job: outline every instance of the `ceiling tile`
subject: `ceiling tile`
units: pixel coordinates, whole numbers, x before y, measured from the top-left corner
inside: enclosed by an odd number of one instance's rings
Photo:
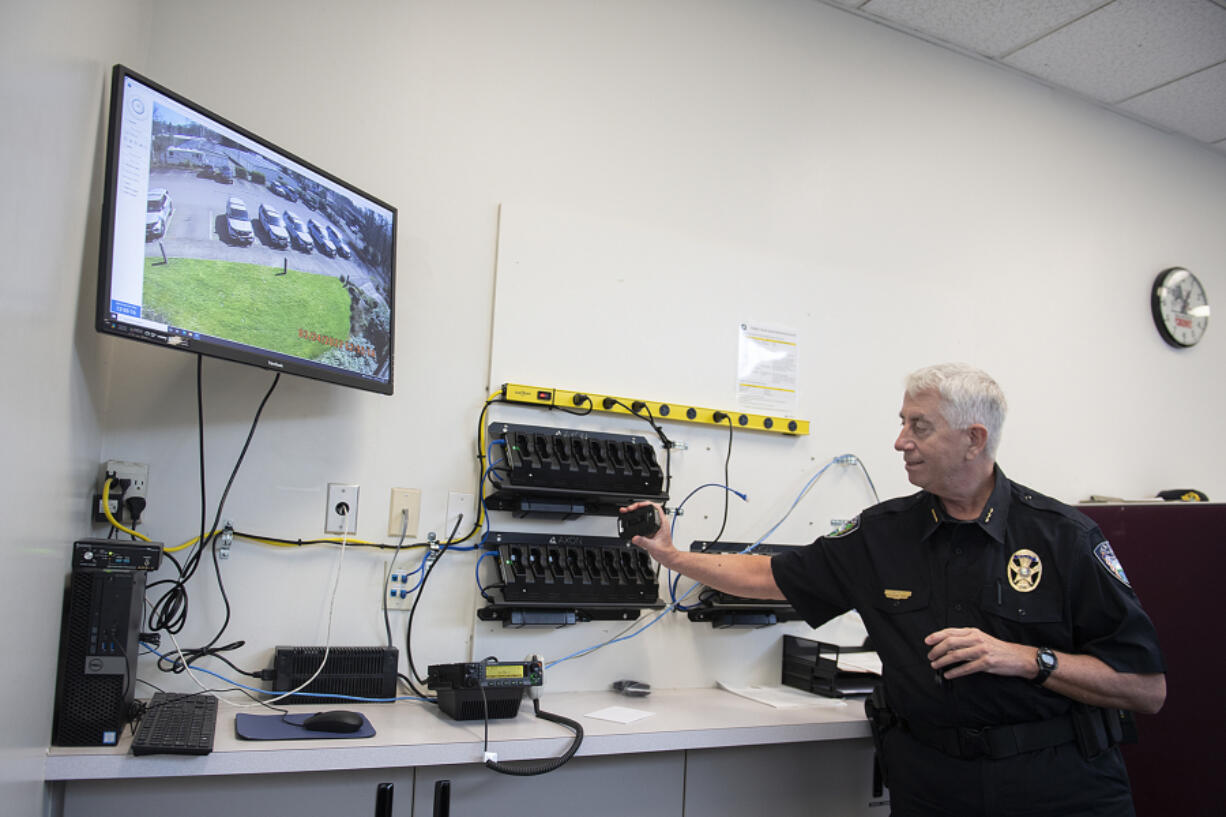
[[[885,19],[904,27],[988,57],[998,58],[1070,22],[1103,5],[1106,0],[1029,0],[1023,3],[1012,0],[870,0],[860,9],[869,15]]]
[[[1226,59],[1226,8],[1203,0],[1118,0],[1003,59],[1010,66],[1105,102],[1116,103]]]
[[[1118,107],[1146,120],[1162,124],[1171,129],[1206,142],[1226,140],[1226,62],[1123,102]]]

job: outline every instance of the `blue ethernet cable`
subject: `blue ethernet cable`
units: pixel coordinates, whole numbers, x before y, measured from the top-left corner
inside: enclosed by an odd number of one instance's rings
[[[706,488],[721,488],[739,497],[742,501],[747,501],[747,494],[720,483],[705,483],[693,489],[678,505],[670,525],[670,538],[673,533],[679,516],[686,503],[698,492]],[[676,598],[676,589],[681,574],[676,574],[669,582],[669,589],[670,599],[679,610],[685,611],[691,608],[680,605],[680,600]]]
[[[487,550],[476,560],[474,570],[474,575],[477,587],[482,597],[492,601],[491,597],[486,593],[486,589],[481,583],[479,574],[481,562],[486,558],[494,555],[495,551]]]

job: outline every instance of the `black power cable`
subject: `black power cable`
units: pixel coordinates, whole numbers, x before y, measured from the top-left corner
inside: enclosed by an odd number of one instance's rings
[[[410,610],[405,634],[406,656],[411,675],[420,685],[425,686],[425,680],[416,670],[412,655],[411,635],[417,607],[424,593],[427,580],[442,557],[454,542],[455,536],[463,520],[462,513],[458,518],[451,534],[446,541],[442,543],[440,551],[434,557],[423,576]],[[423,697],[426,696],[413,685],[414,692]]]
[[[394,646],[390,623],[388,600],[391,576],[397,559],[404,544],[407,532],[408,513],[405,509],[402,513],[402,527],[395,551],[388,566],[382,594],[382,609],[386,633],[387,645],[390,649]]]
[[[533,697],[533,705],[535,717],[565,726],[575,732],[575,737],[571,744],[561,756],[549,760],[530,762],[514,765],[510,765],[487,757],[483,764],[488,768],[499,773],[514,776],[535,776],[555,770],[570,760],[576,753],[584,738],[584,730],[578,722],[569,718],[542,710],[539,699]],[[484,751],[488,756],[488,731],[489,725],[488,704],[484,687],[481,688],[484,717]]]
[[[279,382],[280,373],[276,374],[258,407],[247,436],[227,482],[217,507],[212,536],[206,537],[207,504],[205,491],[203,391],[202,382],[202,356],[197,355],[197,394],[201,505],[201,533],[189,555],[181,566],[177,560],[170,559],[177,569],[178,577],[151,583],[147,589],[164,584],[172,585],[152,606],[149,616],[149,628],[154,631],[164,630],[173,634],[180,632],[185,624],[188,608],[187,582],[194,576],[205,548],[209,548],[219,589],[223,599],[225,614],[222,626],[206,646],[181,651],[181,657],[164,664],[165,659],[159,659],[158,666],[163,671],[180,673],[197,660],[210,655],[220,657],[220,653],[236,650],[245,644],[240,640],[218,647],[217,643],[227,628],[231,618],[231,606],[224,586],[217,554],[217,526],[220,521],[226,500],[253,438],[263,411]],[[241,674],[259,678],[260,674],[241,670],[222,656],[223,661]]]
[[[483,498],[486,475],[485,453],[479,442],[482,436],[484,420],[490,406],[493,402],[504,402],[500,394],[486,400],[479,415],[477,423],[477,433],[478,487],[476,495],[476,500],[480,507]],[[479,510],[474,519],[473,526],[464,537],[456,540],[455,535],[458,530],[458,523],[451,536],[443,543],[444,547],[462,543],[473,537],[480,529],[482,521],[482,514]]]
[[[731,490],[726,490],[730,484],[730,474],[729,469],[733,438],[733,427],[732,418],[724,412],[716,412],[716,418],[721,414],[728,424],[728,442],[725,462],[723,483],[726,489],[724,493],[724,501],[723,516],[720,529],[712,541],[717,543],[721,538],[725,530],[728,517]]]
[[[664,492],[667,497],[671,493],[671,450],[675,446],[655,420],[650,408],[647,404],[641,401],[635,401],[634,406],[628,406],[616,398],[606,397],[602,404],[607,411],[614,405],[619,406],[632,415],[648,422],[656,433],[665,451],[666,458]],[[646,410],[646,415],[640,414],[641,410]]]
[[[548,407],[552,410],[555,409],[574,416],[584,417],[592,413],[594,409],[594,403],[588,395],[584,394],[576,394],[572,399],[576,406],[586,403],[587,407],[587,411],[576,411],[554,403],[550,403]]]

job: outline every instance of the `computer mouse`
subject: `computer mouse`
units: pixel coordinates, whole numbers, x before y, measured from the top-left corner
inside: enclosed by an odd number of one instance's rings
[[[650,694],[651,689],[649,684],[628,679],[616,681],[612,684],[612,688],[626,696],[635,697],[644,697]]]
[[[364,719],[362,715],[356,712],[343,710],[332,710],[317,713],[306,719],[301,725],[306,730],[339,733],[350,733],[358,731],[364,725]]]

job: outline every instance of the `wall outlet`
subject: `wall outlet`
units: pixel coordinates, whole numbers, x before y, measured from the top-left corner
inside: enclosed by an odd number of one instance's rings
[[[100,523],[108,523],[109,521],[103,509],[103,498],[101,492],[93,495],[92,513],[94,521]],[[116,520],[120,520],[122,514],[122,510],[117,491],[111,491],[108,504],[111,514]]]
[[[91,509],[95,522],[107,522],[106,516],[102,511],[102,492],[108,477],[114,478],[109,491],[111,513],[117,521],[131,523],[131,517],[122,506],[121,500],[135,497],[146,498],[148,487],[148,465],[143,463],[113,460],[107,460],[102,466],[96,494],[94,496]]]
[[[384,570],[384,581],[379,588],[380,610],[383,609],[385,596],[387,610],[411,610],[415,597],[413,593],[418,576],[410,575],[413,571],[408,568],[396,567],[389,572]]]
[[[355,484],[329,483],[327,489],[325,531],[329,533],[354,535],[357,527],[358,501],[359,486]]]
[[[452,531],[456,530],[455,536],[461,537],[471,530],[476,521],[476,513],[473,493],[451,491],[448,496],[447,509],[443,529],[438,535],[445,540],[452,536]],[[455,528],[459,520],[459,529]]]
[[[148,465],[143,463],[124,461],[108,460],[104,465],[103,480],[108,474],[112,474],[119,480],[128,480],[128,485],[123,492],[125,497],[146,497],[148,485]],[[113,492],[116,486],[111,486]]]
[[[421,493],[419,489],[393,488],[391,492],[388,527],[388,536],[399,537],[404,532],[406,539],[417,538],[420,521],[420,509]],[[407,526],[403,515],[406,510],[408,515]]]

